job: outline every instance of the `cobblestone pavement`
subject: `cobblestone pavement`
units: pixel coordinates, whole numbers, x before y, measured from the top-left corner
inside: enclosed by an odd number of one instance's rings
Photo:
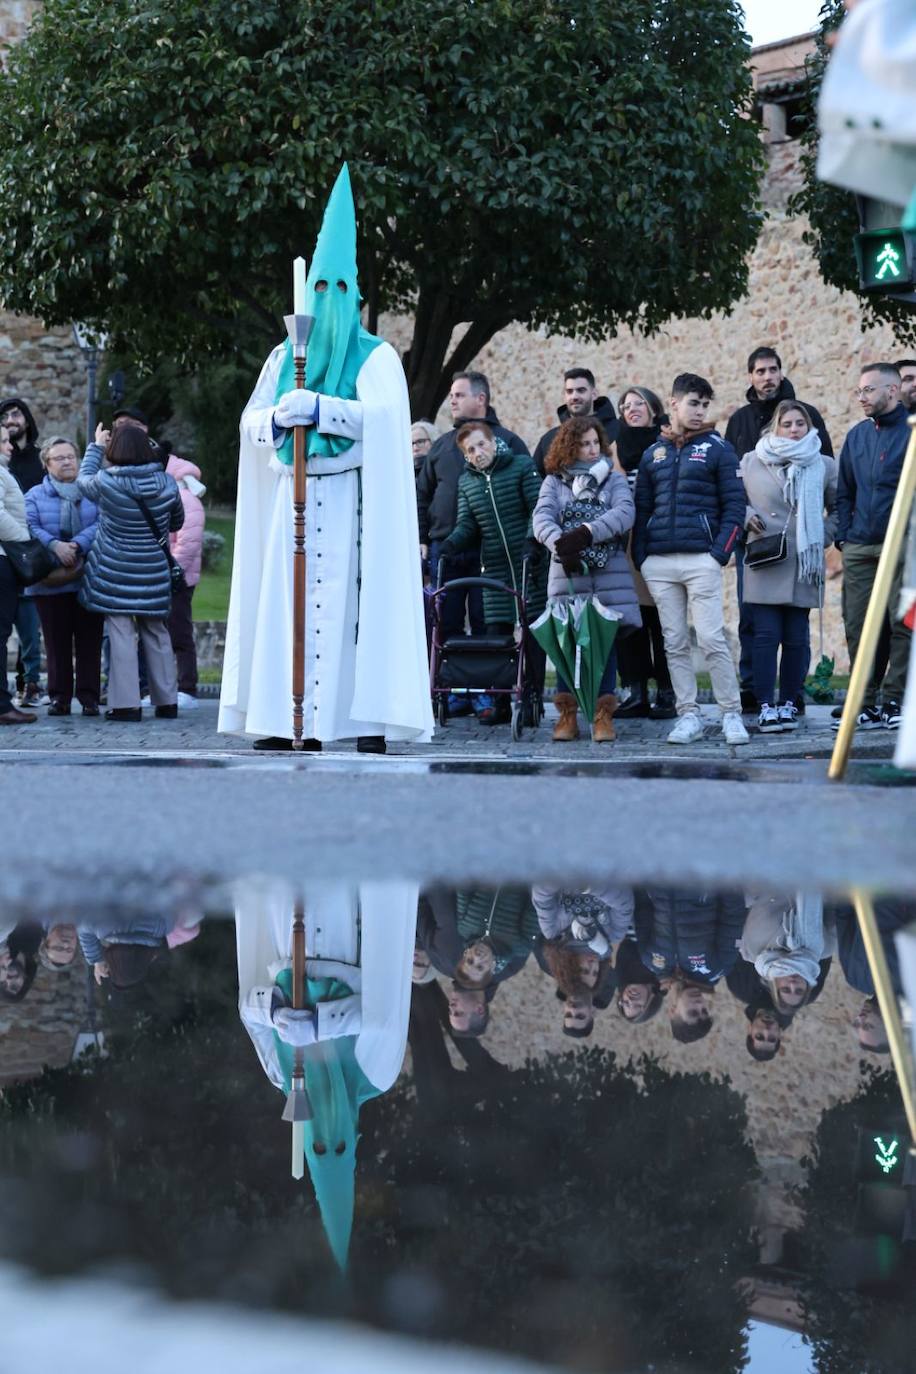
[[[654,758],[750,761],[827,759],[832,751],[834,738],[829,707],[810,706],[795,732],[762,736],[757,732],[754,717],[744,717],[751,737],[747,746],[729,747],[723,741],[715,707],[702,707],[706,729],[702,739],[687,747],[669,746],[664,740],[673,723],[638,720],[619,722],[617,742],[610,745],[593,745],[580,717],[583,738],[573,744],[553,744],[551,735],[556,713],[549,703],[545,719],[537,730],[526,730],[520,743],[512,742],[508,725],[485,727],[473,717],[453,720],[426,745],[391,746],[390,756],[433,759],[456,754],[470,758],[576,761],[600,760],[606,762]],[[39,720],[32,726],[0,728],[0,754],[21,751],[65,751],[69,753],[203,753],[250,754],[251,741],[217,733],[217,700],[202,699],[195,710],[181,712],[177,720],[157,720],[149,708],[138,725],[82,718],[76,705],[70,718],[48,718],[46,708],[38,708]],[[891,732],[880,730],[857,735],[852,758],[892,759],[895,737]],[[353,742],[331,745],[327,752],[336,757],[355,753]]]

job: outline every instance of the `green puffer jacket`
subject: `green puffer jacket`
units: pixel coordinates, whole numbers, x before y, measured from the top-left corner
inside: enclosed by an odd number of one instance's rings
[[[456,895],[457,927],[461,943],[465,948],[481,939],[490,944],[496,957],[496,981],[510,977],[521,968],[538,942],[540,928],[529,890],[512,887],[502,887],[494,890],[459,890]]]
[[[482,574],[520,589],[526,538],[532,534],[531,518],[539,495],[541,482],[530,457],[517,454],[497,435],[495,457],[491,467],[482,473],[468,463],[458,482],[457,522],[441,551],[445,554],[462,552],[480,546]],[[529,622],[538,616],[546,604],[546,568],[530,566],[526,602]],[[516,620],[516,606],[511,596],[484,589],[484,610],[487,623]]]

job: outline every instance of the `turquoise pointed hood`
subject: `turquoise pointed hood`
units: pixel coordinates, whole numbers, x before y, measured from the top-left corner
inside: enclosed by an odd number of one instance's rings
[[[304,1125],[305,1157],[328,1242],[341,1273],[346,1271],[354,1211],[356,1155],[359,1109],[363,1102],[380,1094],[359,1067],[355,1057],[356,1036],[337,1038],[308,1047],[303,1053],[305,1084],[312,1106],[313,1118]],[[306,979],[306,1005],[350,995],[349,987],[335,979]],[[286,1091],[290,1091],[295,1051],[273,1033]],[[275,980],[288,997],[291,993],[291,973],[285,969]]]
[[[357,375],[365,361],[382,340],[363,329],[360,322],[360,298],[357,279],[356,217],[348,166],[345,162],[330,193],[306,281],[305,311],[315,319],[307,350],[306,387],[323,395],[355,400]],[[334,456],[352,447],[352,439],[320,434],[312,427],[308,432],[308,452],[310,456]],[[277,398],[295,386],[292,348],[288,340],[278,380]],[[291,465],[293,444],[291,432],[279,451],[280,460]]]

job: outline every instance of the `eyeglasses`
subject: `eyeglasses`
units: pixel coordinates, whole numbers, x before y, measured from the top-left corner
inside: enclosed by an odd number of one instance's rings
[[[865,387],[859,388],[854,391],[854,395],[856,399],[861,399],[869,396],[880,389],[878,386],[870,385]]]

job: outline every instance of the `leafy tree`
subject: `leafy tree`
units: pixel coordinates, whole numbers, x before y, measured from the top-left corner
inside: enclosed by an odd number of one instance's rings
[[[749,47],[738,0],[481,0],[456,6],[452,1],[310,0],[144,0],[47,0],[0,78],[0,175],[10,191],[0,225],[0,280],[7,305],[58,324],[77,317],[110,331],[118,343],[149,362],[169,356],[193,368],[204,354],[244,354],[249,364],[281,335],[292,257],[312,244],[325,197],[342,158],[350,160],[361,220],[360,269],[370,329],[382,310],[409,311],[416,321],[406,363],[414,413],[432,413],[445,394],[451,371],[469,365],[493,334],[514,320],[596,341],[623,322],[652,331],[668,318],[726,310],[747,288],[747,257],[760,227],[757,192],[762,156],[750,109]]]
[[[823,0],[815,52],[807,64],[808,79],[802,137],[803,150],[801,164],[805,185],[789,200],[789,214],[808,216],[811,227],[803,236],[818,261],[821,274],[827,283],[859,295],[865,325],[891,324],[901,345],[916,345],[916,314],[912,305],[894,300],[891,295],[859,291],[859,277],[853,245],[853,237],[860,229],[854,193],[819,180],[817,176],[818,143],[817,103],[830,52],[828,38],[841,22],[845,12],[845,0]]]

